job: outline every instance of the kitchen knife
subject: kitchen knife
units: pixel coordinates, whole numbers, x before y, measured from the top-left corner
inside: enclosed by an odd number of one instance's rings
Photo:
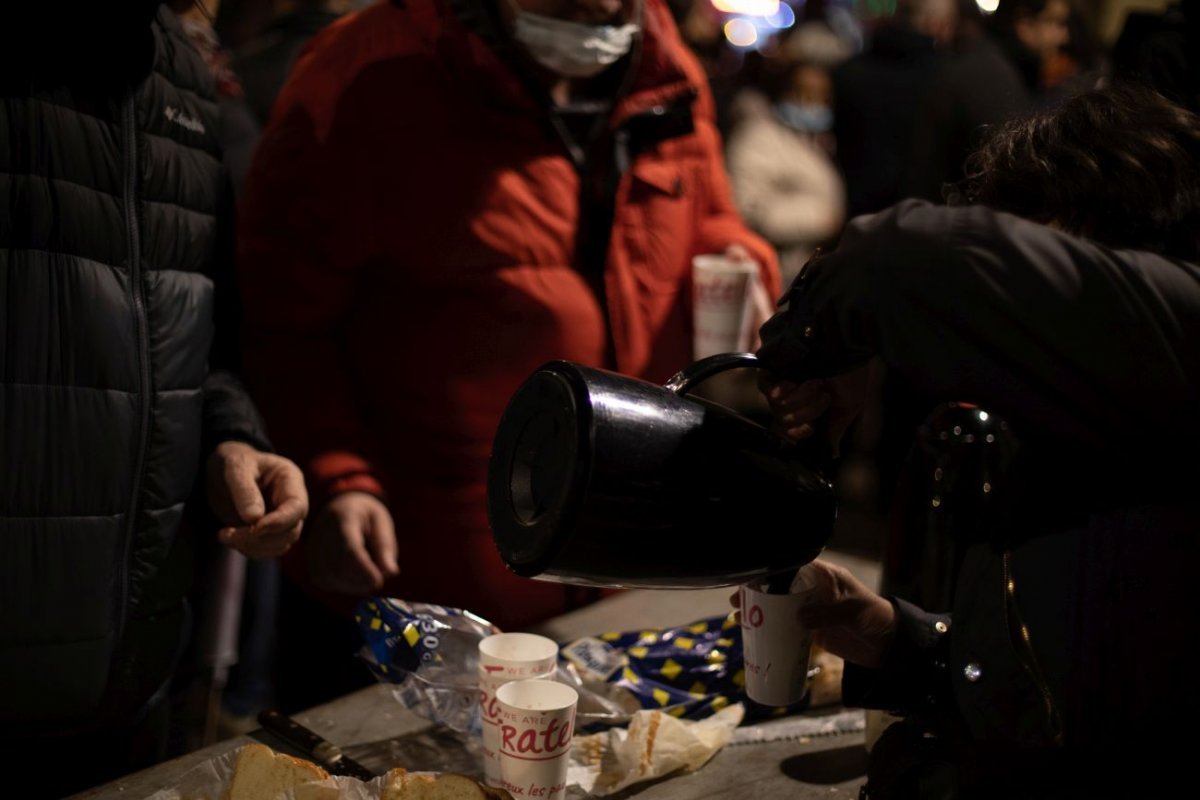
[[[352,777],[367,781],[376,777],[371,771],[352,759],[344,755],[337,746],[278,711],[264,710],[258,716],[258,722],[266,729],[319,764],[332,774]]]

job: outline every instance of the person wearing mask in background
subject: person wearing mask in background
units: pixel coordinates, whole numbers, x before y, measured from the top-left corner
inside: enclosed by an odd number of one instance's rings
[[[956,531],[962,558],[951,608],[923,611],[902,598],[882,599],[835,566],[818,562],[802,571],[807,600],[801,614],[823,646],[848,660],[842,690],[846,703],[898,712],[906,721],[889,727],[873,748],[866,797],[1147,797],[1172,795],[1187,767],[1191,741],[1166,732],[1200,712],[1200,690],[1189,654],[1200,636],[1193,586],[1200,544],[1194,459],[1178,458],[1200,446],[1200,118],[1137,86],[1079,95],[1055,109],[1008,125],[973,158],[965,194],[980,205],[941,208],[914,200],[851,223],[837,251],[811,265],[792,287],[785,308],[763,327],[760,354],[777,382],[765,384],[778,424],[796,439],[807,438],[820,418],[834,447],[860,407],[868,360],[879,357],[922,391],[930,408],[943,401],[969,401],[1008,421],[1019,445],[1003,477],[987,488],[989,514],[973,529]]]
[[[236,291],[221,270],[232,268],[231,209],[216,136],[218,122],[214,81],[171,13],[154,2],[17,4],[0,12],[0,176],[6,204],[0,220],[0,763],[8,776],[25,775],[23,796],[59,797],[150,764],[163,757],[167,736],[167,688],[188,633],[186,504],[196,485],[220,520],[219,540],[254,558],[278,557],[297,539],[308,502],[302,474],[293,463],[272,453],[257,412],[234,373]]]
[[[823,24],[810,23],[797,30],[784,46],[775,87],[761,111],[746,114],[731,135],[727,151],[730,180],[739,210],[746,222],[775,246],[780,256],[780,268],[784,285],[788,285],[819,244],[837,235],[843,223],[845,199],[841,178],[832,160],[832,119],[829,68],[849,55],[849,48]]]
[[[326,657],[349,685],[371,679],[352,657],[360,643],[348,617],[355,599],[376,593],[466,608],[512,630],[551,617],[594,595],[587,590],[520,579],[506,571],[491,539],[486,516],[485,481],[492,438],[508,398],[532,371],[550,359],[567,359],[661,382],[691,360],[690,258],[740,245],[758,262],[767,292],[779,291],[777,268],[769,246],[746,229],[732,205],[704,75],[682,43],[663,0],[410,0],[378,5],[333,23],[314,40],[283,89],[248,179],[238,254],[249,325],[246,354],[255,392],[278,440],[301,454],[317,509],[293,573],[342,613],[320,627],[317,608],[302,607],[296,594],[284,595],[298,612],[283,621],[280,662]],[[317,629],[346,632],[339,646],[312,648]],[[289,690],[333,694],[345,688],[331,682]]]

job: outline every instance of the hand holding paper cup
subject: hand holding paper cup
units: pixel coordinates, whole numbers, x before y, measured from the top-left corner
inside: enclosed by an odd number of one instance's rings
[[[559,647],[552,639],[528,633],[502,633],[486,637],[480,641],[478,674],[482,732],[484,772],[487,782],[497,786],[501,780],[499,753],[500,741],[500,704],[496,697],[498,688],[513,681],[547,679],[554,677]]]
[[[799,702],[805,695],[812,633],[800,622],[799,611],[803,603],[803,595],[794,593],[770,593],[762,584],[744,586],[739,589],[743,643],[746,695],[753,701],[764,705],[785,706]]]
[[[758,267],[752,260],[734,258],[729,255],[700,255],[693,258],[693,296],[694,358],[699,359],[719,353],[747,351],[753,339],[755,321],[754,307],[755,289],[758,284]]]
[[[501,786],[517,796],[562,800],[566,794],[567,773],[574,730],[578,693],[571,686],[548,680],[526,680],[507,683],[499,688],[496,694],[500,709],[500,748]]]

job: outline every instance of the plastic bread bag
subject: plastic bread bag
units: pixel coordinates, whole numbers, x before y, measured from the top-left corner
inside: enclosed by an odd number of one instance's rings
[[[602,633],[562,645],[556,679],[573,686],[579,692],[578,727],[581,731],[625,724],[641,709],[658,710],[681,719],[703,719],[732,704],[745,703],[748,721],[782,715],[807,708],[808,700],[789,708],[766,708],[745,699],[740,628],[731,614],[668,629]],[[377,597],[359,604],[355,617],[365,643],[361,654],[378,680],[390,684],[397,700],[419,716],[461,732],[479,732],[477,671],[479,641],[499,630],[481,617],[464,610]]]
[[[479,733],[481,724],[478,707],[478,646],[481,639],[500,631],[496,626],[468,611],[429,604],[412,603],[390,598],[375,598],[360,603],[354,616],[365,644],[360,654],[378,680],[391,685],[396,700],[419,716],[459,732]],[[617,688],[602,683],[586,684],[573,664],[560,658],[555,679],[574,687],[580,695],[577,713],[579,727],[619,724],[640,707]]]
[[[393,694],[400,703],[422,717],[461,732],[479,730],[477,669],[479,640],[500,631],[487,620],[463,610],[386,598],[374,598],[362,602],[356,609],[355,620],[365,643],[360,653],[377,680],[392,685]]]

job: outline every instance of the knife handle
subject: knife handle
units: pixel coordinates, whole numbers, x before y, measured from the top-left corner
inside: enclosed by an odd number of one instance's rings
[[[258,714],[258,721],[266,729],[279,737],[289,745],[315,758],[318,762],[328,765],[337,762],[342,756],[340,749],[332,743],[278,711],[264,710]]]

